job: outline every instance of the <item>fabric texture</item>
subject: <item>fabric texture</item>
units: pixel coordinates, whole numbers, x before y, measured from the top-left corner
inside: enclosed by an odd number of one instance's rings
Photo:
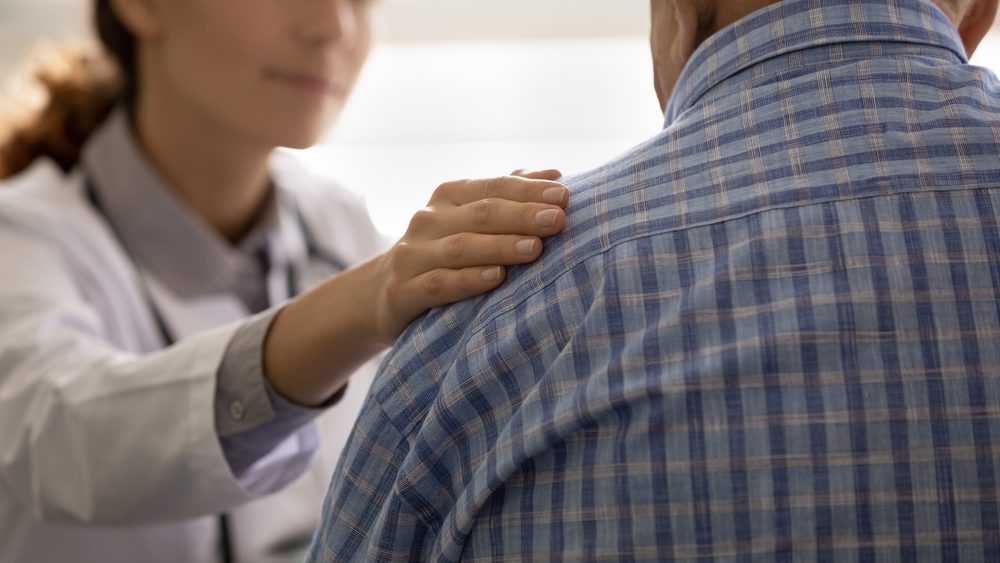
[[[540,262],[512,271],[504,287],[483,298],[432,311],[409,329],[384,363],[334,477],[310,561],[586,561],[590,560],[705,561],[998,561],[1000,553],[995,435],[1000,435],[1000,84],[988,71],[970,66],[953,25],[931,0],[787,0],[755,13],[711,37],[693,56],[669,105],[663,133],[606,165],[567,180],[572,189],[568,231],[550,241]]]

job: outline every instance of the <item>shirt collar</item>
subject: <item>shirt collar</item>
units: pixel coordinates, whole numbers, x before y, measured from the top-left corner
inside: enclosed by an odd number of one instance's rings
[[[764,63],[817,47],[858,43],[895,43],[937,47],[951,52],[963,63],[969,61],[955,26],[932,0],[785,0],[753,13],[718,32],[703,43],[694,53],[681,74],[666,110],[666,124],[670,125],[682,114],[727,80]],[[760,72],[747,74],[759,79]]]
[[[239,276],[262,275],[262,257],[270,258],[271,242],[282,230],[289,214],[278,209],[287,198],[275,196],[259,222],[237,246],[232,245],[178,199],[149,161],[135,139],[126,111],[117,108],[94,134],[84,148],[82,160],[85,171],[102,204],[107,219],[121,236],[128,251],[141,268],[153,275],[169,289],[183,298],[229,291],[238,284]]]

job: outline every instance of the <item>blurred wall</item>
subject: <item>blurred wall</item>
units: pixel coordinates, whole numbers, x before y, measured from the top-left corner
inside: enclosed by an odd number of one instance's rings
[[[469,41],[581,37],[641,36],[646,33],[648,25],[648,6],[645,0],[509,0],[501,2],[489,0],[380,0],[385,26],[382,41],[387,43],[406,42]],[[54,39],[83,36],[89,32],[89,0],[0,0],[0,77],[7,75],[15,64],[40,37]]]
[[[61,39],[85,35],[87,15],[86,4],[80,0],[0,0],[0,78],[7,77],[16,65],[26,54],[32,46],[45,39],[57,41]]]

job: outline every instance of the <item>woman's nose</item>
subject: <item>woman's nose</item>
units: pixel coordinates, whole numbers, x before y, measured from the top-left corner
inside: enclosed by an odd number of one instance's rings
[[[302,4],[309,7],[301,12],[295,31],[298,39],[310,47],[319,48],[342,43],[350,44],[356,40],[358,28],[357,0],[304,0]]]

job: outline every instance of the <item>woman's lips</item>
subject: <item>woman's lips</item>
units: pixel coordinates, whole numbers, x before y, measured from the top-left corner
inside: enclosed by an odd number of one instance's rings
[[[273,69],[265,71],[268,78],[303,92],[317,96],[339,96],[342,90],[332,81],[324,78],[318,75],[308,73]]]

